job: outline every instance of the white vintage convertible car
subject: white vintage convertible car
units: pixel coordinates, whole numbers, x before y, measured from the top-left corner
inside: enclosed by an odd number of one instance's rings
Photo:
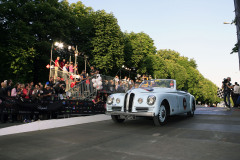
[[[153,117],[154,125],[164,125],[167,121],[168,117],[174,115],[183,113],[187,113],[188,116],[193,116],[194,114],[196,102],[194,96],[189,93],[182,91],[176,90],[176,80],[170,79],[156,79],[152,80],[146,80],[142,82],[138,88],[132,89],[124,93],[116,93],[109,96],[107,100],[106,114],[111,115],[112,121],[119,123],[124,122],[125,119],[134,119],[139,116],[148,117]]]

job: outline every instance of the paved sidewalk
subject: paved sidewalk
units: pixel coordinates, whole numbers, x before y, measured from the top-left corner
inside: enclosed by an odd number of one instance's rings
[[[21,133],[27,132],[44,130],[54,128],[64,127],[81,124],[95,122],[106,120],[109,120],[110,118],[111,117],[103,114],[98,114],[100,115],[86,116],[79,117],[60,119],[53,119],[49,120],[37,121],[29,123],[18,125],[2,128],[0,130],[0,136],[12,134]]]

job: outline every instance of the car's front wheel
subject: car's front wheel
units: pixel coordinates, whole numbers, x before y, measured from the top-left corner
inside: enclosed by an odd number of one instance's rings
[[[162,104],[159,109],[159,114],[153,118],[155,126],[156,125],[157,126],[166,124],[168,118],[167,109],[165,105],[163,104]]]
[[[116,123],[122,123],[126,120],[125,119],[121,119],[120,120],[119,115],[111,115],[112,120]]]

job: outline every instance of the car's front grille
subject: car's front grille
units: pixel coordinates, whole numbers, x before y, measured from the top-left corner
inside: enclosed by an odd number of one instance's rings
[[[133,102],[135,94],[133,93],[130,94],[129,103],[129,112],[132,112]]]
[[[132,112],[133,102],[135,94],[133,93],[130,94],[130,95],[127,93],[124,98],[124,112],[129,111],[127,112]]]

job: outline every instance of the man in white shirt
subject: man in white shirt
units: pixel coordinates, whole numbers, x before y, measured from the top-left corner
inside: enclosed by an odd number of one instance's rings
[[[236,103],[238,98],[240,94],[240,87],[238,83],[236,81],[233,89],[233,97],[234,107],[238,107],[238,104]]]

